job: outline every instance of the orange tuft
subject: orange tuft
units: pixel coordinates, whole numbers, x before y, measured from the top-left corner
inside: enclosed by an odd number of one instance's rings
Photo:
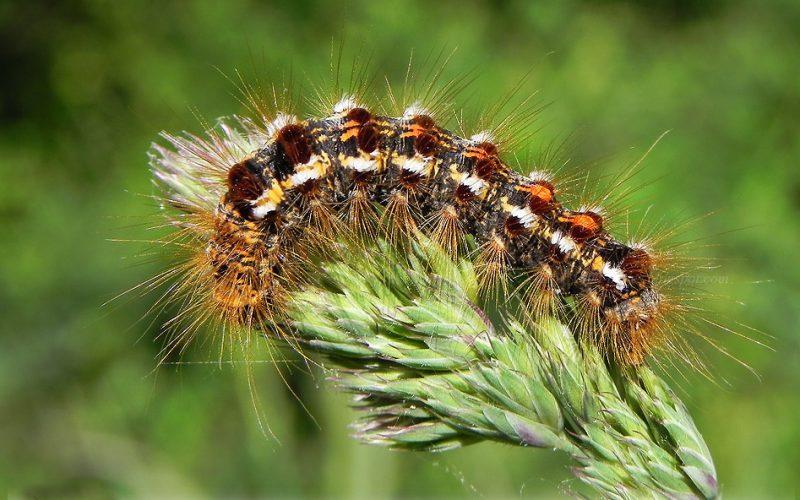
[[[590,211],[579,212],[563,217],[564,221],[570,224],[570,235],[574,238],[579,240],[586,239],[596,236],[602,231],[603,225],[603,220],[600,215]]]

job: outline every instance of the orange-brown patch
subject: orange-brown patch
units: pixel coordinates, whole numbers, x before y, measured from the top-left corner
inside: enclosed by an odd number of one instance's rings
[[[464,153],[464,156],[468,158],[473,158],[496,157],[498,152],[497,146],[492,143],[488,142],[483,142],[479,144],[474,146],[469,146]]]
[[[627,276],[634,277],[645,277],[650,275],[652,268],[652,259],[646,251],[642,249],[634,249],[625,256],[620,264],[620,268]]]
[[[497,155],[498,149],[496,145],[492,143],[488,142],[483,142],[475,146],[479,149],[483,150],[484,154],[488,155],[493,156]]]
[[[435,122],[431,116],[427,115],[417,115],[412,118],[411,123],[416,126],[426,130],[431,129],[435,127]]]
[[[502,171],[505,168],[497,155],[497,147],[493,144],[486,141],[475,146],[469,146],[463,154],[464,158],[475,158],[475,174],[483,180],[490,180],[498,172]]]
[[[406,130],[399,136],[402,138],[412,137],[417,138],[424,134],[428,134],[435,129],[435,122],[430,116],[424,115],[417,115],[410,120],[410,125],[406,126]]]
[[[343,143],[352,138],[357,138],[361,132],[362,126],[371,121],[372,117],[369,111],[363,108],[352,108],[345,117],[345,122],[343,128],[343,132],[340,139]]]
[[[528,206],[533,213],[540,214],[550,211],[554,207],[555,190],[553,185],[546,181],[541,180],[520,187],[520,191],[525,191],[529,193]]]
[[[352,108],[348,113],[345,118],[345,127],[353,126],[357,125],[361,125],[367,122],[371,119],[371,113],[363,108]]]
[[[570,236],[577,240],[584,240],[596,236],[602,231],[603,225],[603,220],[600,215],[590,211],[584,212],[576,212],[562,218],[570,225]]]

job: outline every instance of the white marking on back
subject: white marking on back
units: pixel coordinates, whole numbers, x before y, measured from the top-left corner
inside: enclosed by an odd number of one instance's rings
[[[253,209],[253,215],[259,219],[276,210],[284,198],[284,193],[280,184],[277,180],[273,180],[271,186],[267,189],[257,198],[250,202]]]
[[[373,159],[366,159],[358,157],[349,161],[348,167],[358,172],[364,172],[375,171],[377,168],[377,161]]]
[[[253,208],[252,212],[253,216],[259,219],[263,218],[270,213],[277,209],[277,205],[273,202],[268,202],[261,205],[257,205]]]
[[[290,178],[291,182],[293,186],[300,186],[312,180],[320,178],[320,173],[315,169],[305,169],[293,174]]]
[[[520,207],[514,206],[511,211],[510,214],[518,219],[526,228],[530,228],[533,224],[536,219],[536,215],[534,215],[528,207]]]
[[[616,287],[619,291],[623,291],[626,287],[625,277],[626,277],[624,272],[619,268],[611,266],[609,263],[605,263],[602,270],[602,274],[609,279],[614,282]]]
[[[421,175],[427,166],[427,162],[423,160],[415,157],[405,159],[402,165],[402,169],[413,173]]]
[[[318,164],[320,160],[320,156],[315,154],[310,157],[308,162],[297,166],[295,173],[288,178],[292,186],[300,186],[312,180],[320,178],[324,172],[324,168],[320,169]]]
[[[558,230],[552,233],[550,243],[557,246],[562,253],[567,253],[571,251],[577,247],[573,239]]]
[[[479,195],[483,192],[486,187],[486,182],[474,175],[470,174],[463,178],[460,183],[470,189],[474,194]]]

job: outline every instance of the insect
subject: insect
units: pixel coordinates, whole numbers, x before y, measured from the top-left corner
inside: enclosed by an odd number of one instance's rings
[[[163,134],[172,147],[153,145],[151,161],[156,179],[166,192],[165,200],[178,211],[169,221],[177,230],[172,237],[190,252],[183,266],[171,271],[180,277],[173,294],[183,297],[184,317],[194,317],[174,335],[182,341],[196,334],[197,325],[212,317],[222,321],[224,329],[261,329],[276,324],[290,295],[314,269],[314,255],[336,256],[336,241],[346,235],[367,244],[379,237],[397,241],[420,233],[455,257],[463,254],[467,237],[478,249],[467,257],[475,260],[484,290],[491,290],[521,276],[518,290],[535,315],[559,310],[567,300],[574,305],[573,325],[609,359],[625,365],[640,365],[665,336],[668,315],[683,308],[659,290],[654,274],[660,259],[646,244],[625,243],[610,233],[600,207],[568,207],[560,201],[560,186],[549,173],[537,171],[524,175],[513,170],[504,159],[503,143],[490,130],[462,136],[441,125],[425,102],[414,102],[392,113],[362,103],[358,95],[345,94],[321,116],[300,119],[290,113],[268,112],[255,105],[257,118],[224,119],[204,136]]]

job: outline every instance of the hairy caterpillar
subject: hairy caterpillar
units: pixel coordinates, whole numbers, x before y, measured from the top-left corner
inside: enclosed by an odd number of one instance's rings
[[[517,174],[504,162],[492,132],[483,131],[464,138],[439,125],[429,109],[419,102],[408,106],[393,116],[360,104],[356,95],[345,94],[323,117],[300,119],[287,113],[260,113],[259,120],[240,118],[223,122],[205,137],[164,135],[173,149],[155,145],[150,155],[156,179],[167,188],[167,200],[182,213],[171,222],[180,229],[175,238],[192,252],[177,289],[185,291],[184,309],[200,313],[177,336],[189,337],[206,317],[222,318],[227,328],[269,326],[280,314],[287,295],[310,269],[312,253],[336,252],[331,243],[345,231],[367,242],[382,230],[389,240],[421,232],[456,256],[469,236],[478,244],[476,259],[484,288],[505,284],[511,273],[526,277],[521,288],[536,312],[555,309],[568,297],[575,303],[580,327],[608,358],[623,364],[639,365],[663,336],[665,314],[674,306],[657,288],[653,278],[655,256],[643,245],[621,243],[607,231],[600,208],[567,208],[559,201],[559,187],[547,173]]]

